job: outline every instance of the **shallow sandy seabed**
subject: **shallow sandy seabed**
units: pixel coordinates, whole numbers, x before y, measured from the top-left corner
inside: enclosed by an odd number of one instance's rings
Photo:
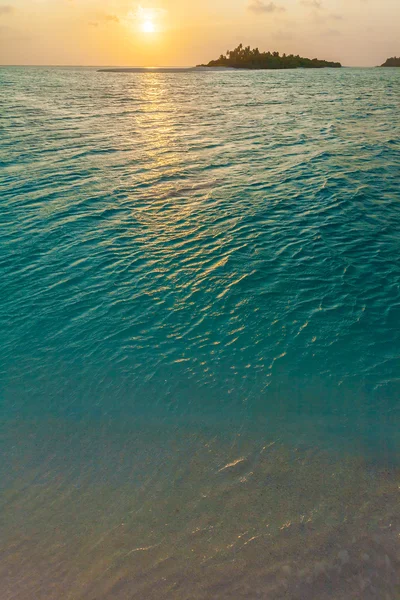
[[[400,521],[399,517],[400,471],[395,467],[374,464],[356,456],[340,457],[308,447],[297,448],[246,434],[218,434],[210,429],[179,431],[162,427],[105,426],[89,427],[82,424],[53,421],[44,426],[33,423],[3,425],[0,442],[2,456],[1,477],[0,599],[5,600],[81,600],[252,598],[307,600],[400,599]]]

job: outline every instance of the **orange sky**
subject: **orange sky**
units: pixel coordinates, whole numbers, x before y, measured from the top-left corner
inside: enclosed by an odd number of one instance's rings
[[[400,55],[400,0],[144,0],[138,3],[127,0],[0,0],[0,64],[128,65],[137,66],[187,66],[210,60],[241,42],[264,49],[340,61],[345,65],[364,66],[381,64],[388,56]]]

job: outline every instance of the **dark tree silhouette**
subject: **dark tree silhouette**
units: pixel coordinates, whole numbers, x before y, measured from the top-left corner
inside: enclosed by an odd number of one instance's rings
[[[393,58],[388,58],[384,64],[380,66],[385,67],[400,67],[400,58],[396,57],[391,57]]]
[[[210,61],[209,64],[197,65],[203,67],[227,67],[239,69],[283,69],[306,68],[322,68],[326,67],[339,68],[342,66],[339,62],[332,62],[316,59],[310,59],[297,56],[284,54],[280,56],[279,52],[260,52],[258,48],[251,50],[250,46],[244,47],[241,43],[235,50],[228,50],[225,55],[221,55],[219,59]]]

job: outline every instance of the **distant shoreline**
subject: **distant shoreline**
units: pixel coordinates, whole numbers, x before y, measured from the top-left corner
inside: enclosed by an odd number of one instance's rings
[[[179,67],[175,68],[165,67],[147,67],[101,68],[96,71],[100,73],[129,73],[160,72],[160,71],[168,73],[189,72],[202,72],[211,71],[222,72],[255,71],[277,71],[310,70],[310,68],[303,67],[283,68],[275,68],[271,69],[263,68],[255,69],[257,68],[248,68],[244,67],[240,68],[217,66],[198,65],[193,67]],[[344,69],[348,68],[351,69],[366,68],[371,69],[376,67],[340,67]],[[327,69],[334,67],[319,67],[320,70],[324,68]]]

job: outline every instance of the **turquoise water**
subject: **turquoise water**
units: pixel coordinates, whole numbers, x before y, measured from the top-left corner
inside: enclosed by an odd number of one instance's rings
[[[246,597],[291,598],[359,598],[354,589],[334,587],[330,597],[317,566],[311,573],[283,564],[283,578],[263,574],[259,561],[263,547],[246,556],[250,544],[228,556],[238,523],[258,514],[246,528],[259,540],[261,523],[282,532],[288,519],[300,522],[305,513],[318,515],[315,532],[329,526],[325,510],[337,486],[320,479],[325,471],[355,484],[347,504],[337,496],[329,539],[338,553],[337,523],[359,522],[354,508],[369,497],[378,514],[381,469],[396,482],[399,451],[400,333],[400,69],[359,69],[280,72],[167,72],[99,73],[95,69],[1,68],[0,73],[0,208],[0,363],[2,486],[12,525],[1,550],[10,562],[19,551],[26,576],[2,577],[4,598],[19,580],[17,598],[60,598],[193,598]],[[139,519],[142,535],[131,552],[127,534],[102,548],[102,539],[142,510],[123,503],[133,500],[157,516]],[[135,579],[120,556],[121,546],[132,561],[149,548],[159,552],[163,516],[170,523],[161,560],[173,561],[164,574],[159,556],[141,560]],[[208,536],[194,553],[188,531],[204,531],[230,505],[216,544],[225,552],[223,560]],[[359,592],[364,599],[386,597],[370,590],[394,584],[388,573]],[[270,477],[280,480],[268,507],[255,499]],[[61,537],[50,552],[55,572],[48,581],[49,521]],[[262,459],[269,444],[281,444],[279,451],[267,468]],[[300,478],[292,453],[301,451],[308,473]],[[381,555],[395,561],[391,538],[377,555],[377,571]],[[307,544],[296,529],[289,558]],[[360,529],[381,527],[367,510]],[[199,508],[205,487],[213,490],[214,502]],[[65,567],[79,548],[85,561]],[[68,528],[80,513],[79,535]],[[205,555],[214,566],[198,574]],[[254,478],[258,481],[243,495],[241,486]],[[272,508],[286,505],[290,519]],[[349,581],[361,576],[354,563]],[[170,577],[179,587],[163,587]],[[232,577],[232,563],[243,576]],[[338,570],[348,564],[341,553]],[[205,578],[217,587],[204,589]],[[186,509],[193,518],[180,517]]]

